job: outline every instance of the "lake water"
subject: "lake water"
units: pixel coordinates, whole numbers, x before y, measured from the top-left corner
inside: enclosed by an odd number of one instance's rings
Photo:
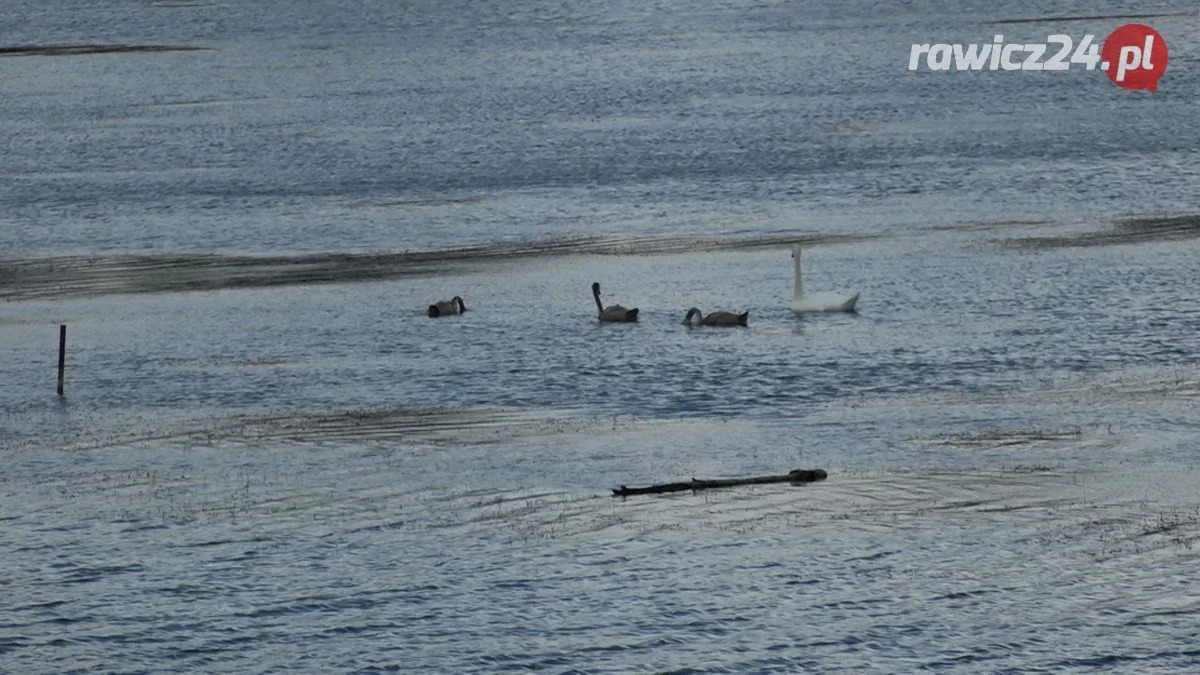
[[[1177,2],[1093,4],[1081,20],[1050,4],[814,3],[592,4],[563,0],[502,4],[361,2],[334,8],[278,2],[10,2],[0,26],[0,127],[7,142],[0,177],[0,551],[0,672],[246,672],[688,672],[1121,670],[1177,672],[1198,668],[1200,495],[1200,300],[1196,299],[1200,125],[1194,7]],[[1103,37],[1134,20],[1155,26],[1172,50],[1158,94],[1121,90],[1099,72],[908,72],[913,42],[1044,42],[1049,34]],[[827,481],[613,499],[610,488],[822,468]],[[858,313],[796,317],[790,310],[791,241],[802,241],[806,288],[861,291]],[[680,322],[689,307],[751,312],[746,329],[689,328]],[[640,307],[639,323],[599,325],[588,287],[601,281],[606,302]],[[54,394],[58,324],[68,325],[66,397]],[[467,314],[431,321],[426,306],[462,295]],[[143,46],[88,54],[67,45]]]

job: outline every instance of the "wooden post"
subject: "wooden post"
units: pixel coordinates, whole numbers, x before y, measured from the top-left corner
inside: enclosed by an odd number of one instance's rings
[[[60,325],[60,332],[58,364],[58,376],[57,393],[61,396],[64,392],[65,359],[66,339],[66,325]]]

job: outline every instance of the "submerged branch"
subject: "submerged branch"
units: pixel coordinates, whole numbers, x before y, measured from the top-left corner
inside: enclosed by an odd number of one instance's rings
[[[773,475],[736,479],[719,479],[703,480],[694,478],[690,481],[655,485],[641,488],[629,488],[623,485],[618,489],[613,489],[614,496],[626,496],[644,494],[657,494],[680,491],[730,487],[755,484],[780,483],[785,482],[795,484],[805,483],[823,480],[827,477],[827,472],[822,469],[807,470],[797,469],[782,475]]]

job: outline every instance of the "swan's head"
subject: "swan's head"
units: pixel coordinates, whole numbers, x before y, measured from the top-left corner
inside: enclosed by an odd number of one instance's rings
[[[693,317],[695,317],[698,319],[702,317],[702,314],[699,309],[694,307],[689,309],[683,321],[684,324],[690,325],[692,321]]]
[[[600,285],[597,281],[592,284],[592,290],[594,294],[599,295],[600,293]]]
[[[460,313],[467,311],[462,299],[460,296],[454,296],[451,301],[453,304],[457,304],[458,309]]]

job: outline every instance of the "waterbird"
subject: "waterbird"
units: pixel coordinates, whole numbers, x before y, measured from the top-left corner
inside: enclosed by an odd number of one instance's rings
[[[691,325],[693,317],[697,318],[699,325],[714,326],[747,326],[748,315],[749,311],[739,314],[732,312],[721,311],[711,313],[706,316],[696,307],[689,309],[683,321],[684,324]]]
[[[457,315],[463,313],[467,310],[460,296],[455,296],[449,301],[439,301],[429,306],[428,313],[428,317],[436,317],[450,315]]]
[[[814,312],[853,312],[860,293],[847,294],[834,292],[822,292],[810,295],[804,294],[801,272],[801,247],[798,243],[791,246],[794,263],[794,292],[791,307],[793,312],[799,313]]]
[[[599,282],[593,282],[592,287],[593,294],[598,310],[598,317],[601,322],[637,322],[638,308],[627,309],[620,305],[613,305],[606,308],[602,305],[600,298],[600,286]]]

